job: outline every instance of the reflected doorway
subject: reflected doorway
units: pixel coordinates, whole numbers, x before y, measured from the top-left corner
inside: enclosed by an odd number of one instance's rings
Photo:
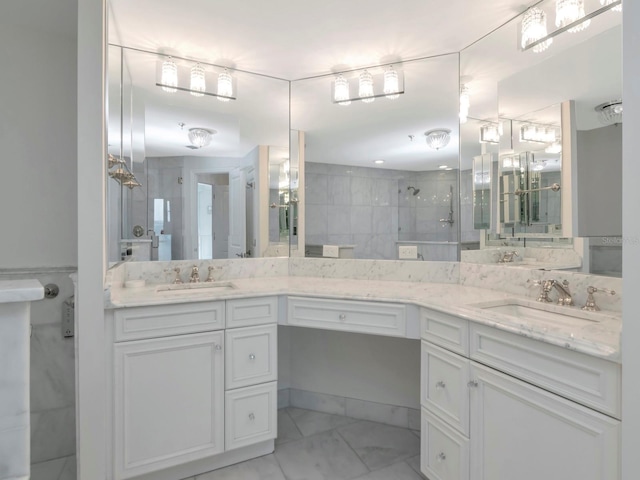
[[[229,214],[229,174],[197,174],[197,200],[196,205],[197,227],[197,250],[199,259],[217,259],[228,258]]]

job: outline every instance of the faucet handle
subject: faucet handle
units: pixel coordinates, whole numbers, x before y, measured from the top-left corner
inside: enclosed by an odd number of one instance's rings
[[[216,270],[221,269],[221,267],[208,266],[208,276],[205,282],[214,282],[215,280],[213,276],[213,271]]]
[[[173,269],[176,274],[176,276],[173,282],[175,284],[182,284],[183,282],[180,276],[180,268],[177,267]]]
[[[591,286],[587,286],[587,299],[584,306],[583,305],[582,310],[589,311],[600,311],[600,307],[596,303],[594,293],[599,292],[603,292],[607,293],[611,295],[616,295],[616,291],[604,288],[598,288]]]

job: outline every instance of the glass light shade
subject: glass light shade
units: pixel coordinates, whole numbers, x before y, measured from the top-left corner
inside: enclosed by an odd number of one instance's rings
[[[584,0],[556,0],[556,20],[555,22],[556,26],[560,28],[576,21],[585,16],[584,4]],[[592,21],[589,19],[572,28],[568,29],[569,32],[576,33],[586,29]]]
[[[216,132],[201,128],[191,128],[189,130],[188,137],[191,144],[197,148],[202,148],[209,145],[212,139],[212,135]]]
[[[427,145],[431,148],[438,150],[448,145],[450,138],[450,130],[446,129],[437,129],[435,130],[428,131],[425,133],[426,141]]]
[[[604,6],[612,4],[615,0],[600,0],[600,4]],[[622,10],[622,3],[616,6],[611,9],[612,11],[621,12]]]
[[[227,102],[231,99],[223,97],[233,97],[233,82],[232,77],[226,68],[222,73],[219,74],[218,79],[217,90],[218,100],[223,102]]]
[[[546,165],[546,161],[535,161],[531,163],[531,170],[534,171],[540,171],[544,169]]]
[[[485,143],[498,144],[500,141],[500,136],[498,126],[497,124],[491,124],[487,125],[480,126],[480,143]]]
[[[460,123],[464,124],[467,122],[469,113],[470,103],[469,89],[466,84],[461,84],[460,91],[460,108],[459,115]]]
[[[371,74],[366,70],[360,74],[359,79],[359,97],[366,103],[370,103],[374,101],[373,78]]]
[[[178,92],[176,88],[178,84],[178,80],[177,65],[170,58],[163,62],[162,66],[161,75],[161,82],[164,86],[161,87],[164,91],[169,93],[173,93]]]
[[[350,105],[351,101],[349,100],[350,96],[349,89],[349,84],[347,80],[342,75],[338,75],[334,82],[334,101],[338,102],[339,105]]]
[[[516,157],[505,157],[502,161],[502,167],[505,168],[512,168],[519,169],[520,167],[520,163],[518,158]]]
[[[547,24],[546,13],[542,10],[536,7],[531,7],[525,13],[522,21],[521,46],[524,49],[530,44],[538,40],[547,36]],[[535,53],[539,53],[547,49],[552,43],[554,39],[550,38],[534,46],[532,49]]]
[[[206,87],[205,78],[205,70],[203,66],[198,63],[191,68],[190,85],[191,95],[199,97],[204,96],[204,94],[199,92],[204,92]]]
[[[621,100],[614,100],[616,101],[607,102],[598,106],[594,108],[598,113],[598,118],[600,122],[606,125],[620,123],[622,122],[623,112],[623,106]]]
[[[545,148],[545,152],[547,153],[554,154],[561,153],[562,151],[562,146],[560,142],[559,141],[555,141],[555,142]]]
[[[398,73],[391,65],[388,70],[384,74],[384,93],[386,94],[386,98],[391,99],[397,99],[399,96],[399,86]]]

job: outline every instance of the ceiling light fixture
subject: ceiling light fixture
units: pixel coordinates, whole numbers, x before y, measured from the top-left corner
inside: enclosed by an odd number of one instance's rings
[[[426,142],[429,147],[433,149],[438,150],[448,145],[450,137],[451,130],[447,129],[436,129],[425,132]]]
[[[226,67],[223,72],[219,74],[218,78],[217,87],[217,95],[218,100],[224,102],[228,102],[233,96],[233,79]]]
[[[498,124],[491,123],[491,124],[482,125],[480,128],[480,135],[479,142],[482,143],[498,144],[500,141],[500,135],[499,128]]]
[[[606,125],[622,123],[623,111],[623,106],[621,100],[614,100],[612,101],[606,102],[595,107],[596,112],[598,112],[598,118],[600,122]]]
[[[547,36],[547,24],[546,13],[538,7],[531,7],[525,13],[522,21],[521,36],[521,47],[524,49],[530,44]],[[535,53],[539,53],[547,49],[552,44],[553,40],[552,38],[548,38],[548,39],[536,45],[532,48]]]
[[[165,92],[172,93],[177,92],[178,78],[177,70],[177,66],[170,56],[162,65],[161,78],[162,88]]]
[[[551,144],[545,148],[545,153],[553,154],[557,154],[562,152],[562,146],[560,142],[556,141]]]
[[[539,126],[531,124],[521,126],[520,131],[520,142],[547,143],[554,143],[557,139],[556,129],[554,127],[546,126]]]
[[[366,103],[370,103],[374,101],[373,76],[365,69],[359,76],[359,97]]]
[[[439,165],[438,168],[444,170],[448,168],[450,168],[446,165]]]
[[[600,0],[600,4],[604,6],[609,5],[615,2],[617,0]],[[618,4],[620,5],[617,5],[611,9],[612,11],[621,12],[622,10],[622,4]]]
[[[211,142],[213,134],[218,133],[214,130],[210,130],[202,128],[190,128],[188,135],[189,140],[193,146],[199,149],[208,146]]]
[[[584,0],[556,0],[556,19],[555,23],[557,27],[561,28],[576,21],[577,21],[585,16]],[[574,27],[568,29],[569,32],[576,33],[585,30],[590,24],[592,20],[588,19]]]
[[[399,83],[398,74],[391,64],[388,70],[384,74],[384,91],[386,98],[391,99],[397,99],[399,96]]]
[[[203,66],[199,62],[191,68],[190,83],[190,91],[191,95],[198,97],[204,96],[205,86],[206,86],[205,79],[205,71]]]
[[[461,83],[460,88],[460,98],[459,100],[460,104],[459,115],[460,123],[463,124],[467,122],[468,118],[469,111],[470,105],[470,101],[469,88],[465,83]]]
[[[374,160],[374,164],[383,164],[385,161],[381,159],[377,159],[379,160]]]
[[[342,74],[340,74],[335,78],[334,85],[334,101],[341,105],[345,106],[350,105],[351,101],[349,100],[350,96],[349,89],[349,85],[348,80],[344,78]]]

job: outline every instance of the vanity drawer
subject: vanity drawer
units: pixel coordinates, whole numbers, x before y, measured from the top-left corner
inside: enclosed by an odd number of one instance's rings
[[[114,310],[115,333],[115,342],[170,336],[223,329],[225,325],[225,302],[220,300],[215,302],[201,302],[197,303],[126,308]]]
[[[421,405],[468,437],[469,434],[469,397],[468,386],[470,365],[468,359],[431,344],[423,340],[421,350]]]
[[[228,300],[226,306],[226,327],[229,328],[243,327],[264,324],[277,323],[278,317],[278,301],[277,297],[260,297],[256,298],[251,298]]]
[[[621,369],[619,364],[585,354],[507,332],[483,325],[473,324],[471,328],[471,351],[470,358],[484,364],[586,406],[619,419],[621,415]]]
[[[226,330],[225,335],[226,352],[225,357],[225,385],[227,390],[277,380],[277,324],[265,326],[249,327]]]
[[[277,434],[277,381],[266,384],[238,389],[225,393],[225,450],[231,450],[267,440],[276,438]]]
[[[406,310],[404,305],[376,302],[363,302],[357,301],[294,297],[288,297],[288,324],[315,328],[394,336],[406,336]]]
[[[438,311],[422,308],[421,311],[421,334],[422,338],[461,355],[468,356],[469,350],[469,324],[467,320]]]
[[[469,439],[465,437],[432,414],[427,410],[423,408],[421,412],[421,472],[431,480],[469,480],[469,458],[470,452]]]

